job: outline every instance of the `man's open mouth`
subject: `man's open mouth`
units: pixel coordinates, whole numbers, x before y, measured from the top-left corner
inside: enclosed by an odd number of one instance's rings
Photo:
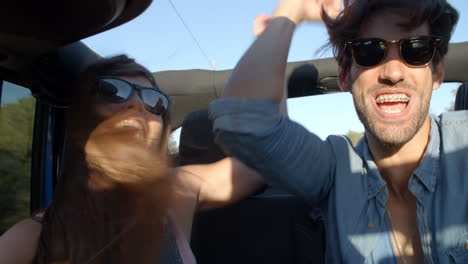
[[[400,93],[398,94],[385,94],[379,95],[376,99],[376,103],[378,108],[383,112],[387,114],[399,114],[403,112],[407,107],[409,102],[410,102],[410,98],[409,96],[405,94]]]

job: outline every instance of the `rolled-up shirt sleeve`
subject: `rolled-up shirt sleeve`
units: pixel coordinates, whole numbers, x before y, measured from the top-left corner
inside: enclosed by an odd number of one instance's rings
[[[227,154],[234,156],[249,166],[259,171],[270,184],[279,186],[314,203],[322,199],[327,195],[333,184],[334,171],[336,159],[330,142],[322,140],[299,124],[280,114],[278,102],[274,101],[247,99],[227,98],[229,99],[219,99],[213,102],[210,107],[210,117],[213,121],[213,130],[215,134],[215,140]]]

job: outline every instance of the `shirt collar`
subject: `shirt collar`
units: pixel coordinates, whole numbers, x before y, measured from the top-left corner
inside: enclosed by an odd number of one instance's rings
[[[366,140],[365,135],[359,142],[357,147],[357,151],[361,156],[363,160],[363,169],[367,176],[368,192],[368,199],[374,198],[379,192],[383,190],[386,185],[386,183],[381,176],[370,152],[368,146],[367,140]]]
[[[430,139],[425,152],[422,160],[420,164],[414,173],[416,178],[423,183],[423,184],[429,191],[434,192],[439,168],[440,144],[440,134],[438,125],[432,117],[431,122]]]

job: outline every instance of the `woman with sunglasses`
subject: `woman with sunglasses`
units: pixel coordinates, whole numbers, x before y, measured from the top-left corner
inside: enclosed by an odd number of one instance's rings
[[[158,87],[151,73],[146,69],[125,56],[104,59],[88,67],[79,77],[74,90],[73,103],[69,108],[67,128],[68,138],[64,166],[55,189],[54,200],[50,207],[15,225],[0,238],[0,263],[196,263],[189,246],[192,219],[195,211],[216,207],[243,198],[257,189],[264,183],[256,173],[235,159],[229,158],[207,165],[194,165],[172,168],[167,149],[170,127],[169,98]]]

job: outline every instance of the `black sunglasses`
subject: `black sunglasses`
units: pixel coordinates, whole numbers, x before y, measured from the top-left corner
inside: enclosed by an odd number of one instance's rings
[[[373,67],[378,65],[386,58],[388,47],[391,44],[398,44],[401,58],[405,64],[411,67],[424,67],[430,63],[434,56],[437,48],[443,40],[441,38],[430,36],[414,36],[416,37],[405,38],[398,40],[389,40],[389,41],[377,38],[364,38],[346,42],[346,46],[351,48],[353,58],[357,64],[363,67]]]
[[[156,88],[145,87],[131,83],[122,79],[114,77],[100,77],[97,81],[94,92],[111,103],[122,103],[130,99],[136,91],[142,100],[147,110],[157,115],[164,115],[168,110],[170,102],[169,97],[160,90]]]

